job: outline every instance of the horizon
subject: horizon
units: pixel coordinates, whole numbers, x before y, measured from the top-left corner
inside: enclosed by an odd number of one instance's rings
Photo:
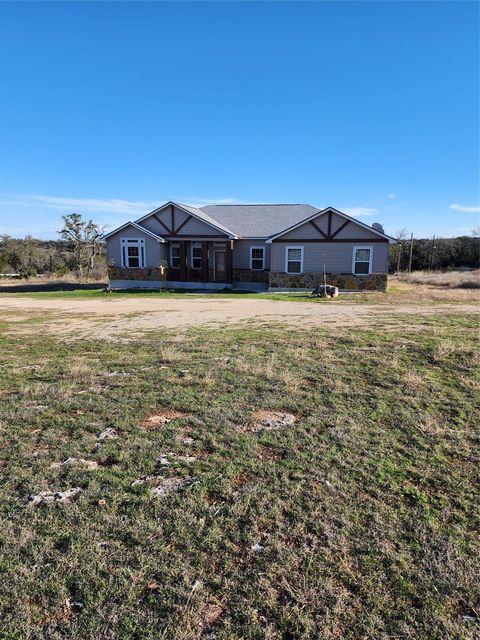
[[[470,236],[479,223],[478,3],[474,2],[321,2],[218,2],[4,3],[0,6],[2,47],[0,235],[57,240],[62,216],[75,212],[111,230],[129,220],[136,220],[169,200],[198,207],[209,204],[306,203],[322,209],[329,205],[369,225],[378,221],[392,237],[402,228],[417,238]]]

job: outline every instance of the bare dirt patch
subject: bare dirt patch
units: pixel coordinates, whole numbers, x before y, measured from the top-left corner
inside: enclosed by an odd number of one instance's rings
[[[147,298],[135,297],[96,299],[36,299],[5,296],[0,298],[0,312],[9,326],[6,330],[10,335],[26,335],[40,332],[69,340],[95,339],[110,340],[132,340],[148,331],[161,329],[179,329],[205,325],[222,326],[245,322],[278,323],[293,327],[306,326],[367,326],[381,319],[398,315],[427,316],[434,314],[465,313],[479,313],[480,309],[473,299],[469,300],[470,304],[451,303],[422,305],[420,296],[417,304],[407,303],[389,304],[387,300],[380,304],[342,302],[341,299],[324,304],[263,299],[194,297],[190,298]],[[15,322],[20,313],[25,322]]]
[[[181,412],[170,410],[162,410],[151,415],[146,418],[140,423],[139,428],[145,431],[149,431],[161,428],[166,425],[175,420],[186,416],[186,414]]]

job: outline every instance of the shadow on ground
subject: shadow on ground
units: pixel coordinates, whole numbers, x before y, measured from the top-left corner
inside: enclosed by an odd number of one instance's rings
[[[0,293],[16,293],[39,292],[70,291],[79,290],[96,290],[105,288],[108,284],[104,283],[81,283],[59,282],[53,283],[40,283],[30,284],[8,285],[0,285]]]

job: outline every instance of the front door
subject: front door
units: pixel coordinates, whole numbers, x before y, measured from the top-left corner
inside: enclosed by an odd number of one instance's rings
[[[214,280],[217,282],[226,282],[226,250],[214,250]]]

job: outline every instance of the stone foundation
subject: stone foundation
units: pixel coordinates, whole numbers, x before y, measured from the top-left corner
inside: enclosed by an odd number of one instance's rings
[[[261,271],[252,270],[248,269],[237,269],[233,268],[233,282],[238,283],[263,283],[267,284],[268,282],[269,271],[265,270]]]
[[[326,277],[327,284],[338,287],[341,291],[362,291],[367,290],[374,291],[385,291],[387,287],[387,274],[381,273],[377,273],[366,275],[360,275],[336,273],[328,274],[327,272]],[[269,272],[269,278],[268,282],[269,288],[276,289],[314,289],[323,283],[323,274],[310,272],[299,274],[289,274],[282,272]]]
[[[166,280],[166,273],[164,267],[150,268],[128,268],[109,265],[108,268],[108,275],[109,281],[162,281]]]

